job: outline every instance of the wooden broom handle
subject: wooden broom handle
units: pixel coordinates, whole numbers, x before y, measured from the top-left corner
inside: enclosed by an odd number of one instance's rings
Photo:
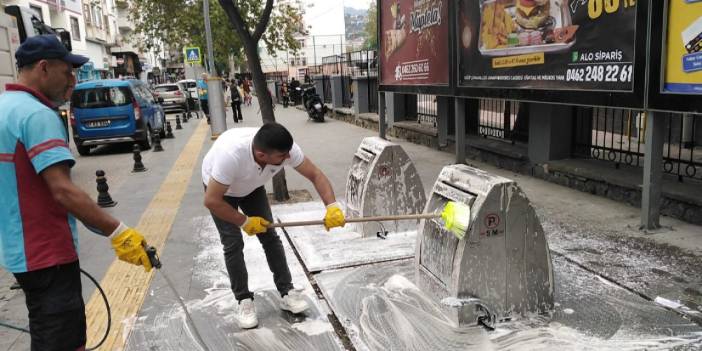
[[[346,218],[346,223],[367,222],[387,221],[398,220],[428,219],[438,218],[442,215],[434,212],[430,214],[414,214],[400,215],[378,216],[370,217],[350,218]],[[313,225],[324,225],[324,220],[309,220],[307,221],[281,222],[279,223],[271,223],[267,228],[286,227],[308,226]]]

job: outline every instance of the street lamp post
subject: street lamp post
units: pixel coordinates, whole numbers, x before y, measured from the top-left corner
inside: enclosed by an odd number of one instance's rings
[[[226,121],[226,115],[224,102],[222,78],[218,76],[214,61],[212,37],[209,12],[209,0],[203,0],[203,12],[205,25],[209,72],[209,76],[207,80],[208,98],[210,117],[212,139],[216,139],[220,134],[227,130]]]

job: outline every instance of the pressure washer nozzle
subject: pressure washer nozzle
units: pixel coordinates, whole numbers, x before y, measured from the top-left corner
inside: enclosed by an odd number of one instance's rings
[[[146,253],[148,257],[153,268],[161,269],[162,265],[160,259],[158,255],[155,247],[147,245],[145,248]]]
[[[450,201],[445,206],[442,212],[441,217],[444,223],[444,228],[454,234],[459,240],[463,239],[469,227],[471,219],[470,218],[470,207],[466,204]]]

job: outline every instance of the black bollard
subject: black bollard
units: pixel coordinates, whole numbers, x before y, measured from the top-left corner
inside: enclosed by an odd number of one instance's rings
[[[164,151],[164,150],[161,144],[161,141],[159,133],[154,133],[153,138],[153,151],[155,152],[159,152]]]
[[[132,172],[143,172],[147,170],[142,162],[142,157],[140,153],[141,149],[139,145],[138,144],[134,144],[133,149],[133,154],[134,164]]]
[[[166,124],[166,133],[165,138],[170,139],[170,138],[174,138],[170,121],[167,121]]]
[[[117,205],[117,202],[113,201],[108,191],[109,189],[105,176],[105,172],[102,170],[96,170],[96,177],[97,189],[98,193],[97,204],[101,207],[113,207]]]
[[[180,115],[176,115],[176,130],[181,130],[182,128],[180,117]]]
[[[189,118],[188,113],[185,113],[185,111],[182,115],[183,118],[182,122],[184,123],[188,123]]]

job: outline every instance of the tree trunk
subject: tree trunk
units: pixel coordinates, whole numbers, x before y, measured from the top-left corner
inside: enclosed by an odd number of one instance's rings
[[[275,122],[274,112],[272,106],[273,102],[271,96],[268,92],[265,76],[260,65],[260,58],[254,44],[253,47],[245,44],[248,65],[253,81],[262,117],[263,123],[270,123]],[[284,170],[282,170],[272,178],[274,199],[281,202],[289,200],[290,196],[287,187]]]
[[[252,78],[262,117],[263,123],[271,123],[275,122],[271,95],[269,94],[264,75],[262,71],[260,57],[258,53],[258,43],[269,22],[273,6],[274,0],[266,0],[265,8],[258,23],[256,24],[253,33],[248,29],[238,9],[232,0],[218,0],[222,6],[243,43],[248,65]],[[273,186],[274,198],[278,201],[286,201],[290,198],[287,187],[284,170],[281,170],[278,174],[273,177]]]

